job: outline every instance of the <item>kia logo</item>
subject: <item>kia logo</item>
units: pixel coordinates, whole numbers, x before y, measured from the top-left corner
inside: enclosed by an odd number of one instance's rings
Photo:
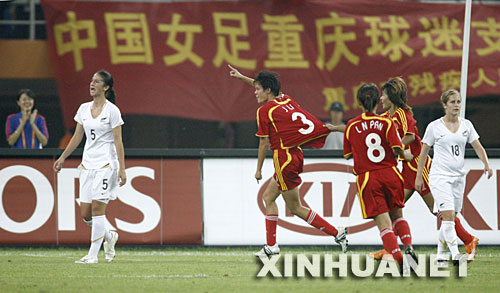
[[[312,164],[304,165],[303,173],[322,172],[340,172],[352,174],[353,170],[352,166],[333,163],[320,163],[316,164]],[[278,221],[278,225],[289,230],[305,234],[321,236],[330,236],[325,233],[313,227],[294,224],[287,221],[281,216]],[[357,192],[356,183],[350,181],[347,196],[346,195],[340,217],[349,217],[350,215]],[[323,186],[323,216],[328,217],[332,216],[332,182],[320,182]],[[302,205],[309,208],[309,206],[304,198],[311,187],[316,182],[303,182],[299,187],[299,195]],[[357,233],[371,228],[377,225],[372,221],[365,223],[347,227],[349,234]],[[257,199],[259,208],[264,215],[266,214],[263,198],[264,192],[271,181],[272,177],[263,184],[258,193]],[[292,216],[287,208],[286,216]],[[336,222],[331,225],[338,226]]]

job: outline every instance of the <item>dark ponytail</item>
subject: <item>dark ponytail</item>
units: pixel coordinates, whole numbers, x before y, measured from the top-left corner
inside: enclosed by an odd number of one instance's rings
[[[368,84],[363,84],[358,90],[357,94],[357,98],[358,100],[366,111],[371,112],[376,108],[379,102],[380,98],[380,93],[376,85],[372,83],[366,83]]]
[[[104,84],[105,86],[109,86],[108,90],[106,90],[105,95],[106,99],[110,101],[111,103],[116,104],[116,96],[115,92],[113,88],[114,82],[112,75],[108,72],[104,70],[99,70],[101,71],[95,72],[103,78]]]

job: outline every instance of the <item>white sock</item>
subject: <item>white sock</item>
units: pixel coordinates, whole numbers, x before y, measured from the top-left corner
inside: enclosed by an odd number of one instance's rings
[[[105,228],[104,240],[107,242],[109,242],[112,238],[112,236],[109,229]]]
[[[446,242],[450,251],[453,257],[459,254],[458,245],[458,238],[455,229],[455,225],[454,221],[442,221],[442,223],[441,228],[444,239]]]
[[[440,229],[438,232],[438,238],[437,251],[437,255],[440,256],[444,256],[446,252],[447,248],[447,246],[446,241],[443,234],[443,230],[442,225]]]
[[[106,233],[105,224],[105,216],[103,215],[101,216],[93,216],[92,219],[93,223],[92,227],[91,240],[91,244],[88,255],[94,258],[97,258],[97,256]]]

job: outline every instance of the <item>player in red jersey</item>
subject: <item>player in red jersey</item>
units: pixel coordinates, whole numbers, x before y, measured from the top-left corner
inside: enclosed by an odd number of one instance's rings
[[[319,148],[323,146],[326,138],[330,131],[325,124],[303,109],[292,98],[287,95],[280,93],[280,81],[277,74],[269,71],[262,71],[253,79],[243,75],[236,69],[229,65],[230,69],[230,76],[242,80],[255,88],[255,95],[259,104],[264,103],[257,111],[258,130],[256,134],[260,139],[259,144],[257,170],[255,174],[257,182],[262,179],[261,170],[269,145],[273,153],[273,158],[275,173],[263,196],[266,208],[266,226],[267,244],[255,255],[260,256],[270,256],[274,254],[279,254],[279,248],[276,242],[276,229],[278,218],[278,207],[275,201],[281,193],[290,212],[304,220],[316,228],[334,237],[336,242],[342,247],[342,251],[346,253],[348,242],[346,238],[347,231],[345,227],[337,229],[326,221],[314,211],[302,206],[299,199],[298,187],[302,181],[299,174],[303,171],[303,155],[300,146],[305,145]]]
[[[379,229],[384,248],[391,253],[394,259],[402,266],[403,262],[403,257],[393,230],[392,214],[397,213],[404,207],[403,178],[397,168],[397,162],[394,152],[408,160],[414,159],[410,152],[404,152],[401,141],[397,134],[395,125],[392,120],[375,114],[380,95],[378,88],[373,84],[363,84],[357,92],[358,102],[362,108],[364,113],[350,120],[346,127],[344,138],[344,157],[348,159],[352,157],[354,161],[354,172],[357,176],[358,197],[360,202],[363,218],[373,218]],[[405,253],[416,259],[411,245],[406,247]]]
[[[386,112],[381,116],[392,118],[396,126],[398,134],[402,140],[405,150],[409,150],[414,157],[413,161],[403,162],[402,174],[404,179],[405,204],[416,190],[415,182],[418,164],[418,159],[422,146],[421,139],[418,135],[418,130],[416,124],[411,108],[407,104],[407,86],[401,77],[391,78],[391,79],[383,85],[381,101],[383,107]],[[459,237],[465,244],[466,250],[469,255],[469,261],[473,261],[476,251],[476,247],[479,239],[469,234],[461,224],[459,218],[455,217],[455,229]],[[422,190],[417,190],[426,204],[430,212],[434,214],[433,210],[434,206],[434,199],[428,184],[428,177],[431,164],[431,159],[428,155],[423,172],[424,184]],[[406,245],[405,241],[411,240],[411,236],[406,228],[408,226],[403,219],[405,225],[401,225],[400,219],[393,219],[395,233],[400,237],[402,242]],[[381,259],[384,254],[388,254],[386,250],[382,250],[371,254],[375,259]],[[402,213],[395,216],[402,219]]]

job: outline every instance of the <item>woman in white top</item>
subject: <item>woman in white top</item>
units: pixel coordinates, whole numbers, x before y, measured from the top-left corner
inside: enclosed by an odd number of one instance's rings
[[[116,99],[113,87],[113,78],[108,72],[101,70],[94,74],[90,83],[90,94],[93,98],[93,101],[81,104],[74,118],[77,123],[75,132],[65,150],[54,164],[53,168],[55,172],[59,172],[65,160],[75,149],[80,143],[85,132],[86,140],[84,148],[82,162],[80,166],[80,206],[82,219],[92,228],[90,249],[88,254],[75,263],[98,263],[97,256],[104,238],[105,261],[110,262],[114,259],[115,253],[114,247],[118,238],[118,232],[110,231],[106,228],[105,212],[108,202],[116,198],[117,187],[126,184],[126,178],[121,126],[123,122],[120,111],[114,104]]]
[[[488,179],[493,175],[492,170],[489,164],[487,155],[479,140],[479,136],[469,120],[459,117],[461,102],[460,92],[453,89],[442,93],[441,101],[445,111],[445,116],[434,121],[428,125],[422,140],[422,148],[419,157],[415,186],[420,191],[423,185],[422,173],[430,147],[434,147],[434,154],[429,176],[429,184],[431,191],[435,198],[435,207],[440,213],[442,217],[442,223],[439,233],[437,260],[441,261],[445,259],[444,254],[447,245],[451,252],[453,263],[457,265],[461,256],[458,249],[454,220],[456,215],[462,208],[465,185],[464,157],[466,144],[470,143],[479,158],[484,164],[484,172],[487,173]]]

